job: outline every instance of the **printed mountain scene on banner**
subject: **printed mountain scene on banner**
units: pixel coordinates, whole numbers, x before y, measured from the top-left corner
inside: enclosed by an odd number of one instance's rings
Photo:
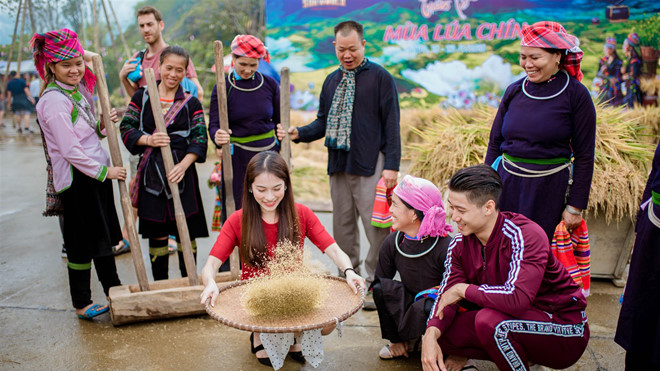
[[[585,53],[582,67],[585,76],[583,82],[588,87],[596,75],[606,37],[613,37],[622,42],[625,37],[640,21],[660,11],[660,3],[652,0],[623,1],[629,10],[629,20],[612,22],[606,17],[607,9],[614,1],[564,0],[549,1],[535,0],[336,0],[304,0],[300,1],[266,1],[267,45],[276,69],[286,66],[290,68],[296,106],[302,109],[315,110],[318,104],[318,97],[325,75],[338,68],[333,43],[333,26],[342,20],[353,19],[363,24],[367,58],[384,66],[396,78],[402,107],[452,106],[459,108],[468,108],[478,103],[496,106],[503,91],[510,83],[524,76],[518,64],[519,39],[523,25],[545,20],[551,14],[554,21],[560,22],[582,41],[581,47]]]

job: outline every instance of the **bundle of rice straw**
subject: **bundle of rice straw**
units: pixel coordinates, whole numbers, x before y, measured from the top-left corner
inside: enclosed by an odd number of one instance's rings
[[[304,263],[303,250],[289,241],[282,241],[277,244],[274,258],[267,262],[267,267],[270,274],[251,279],[240,299],[243,306],[249,315],[267,318],[290,318],[310,313],[321,306],[327,297],[327,284],[323,278],[312,273]]]

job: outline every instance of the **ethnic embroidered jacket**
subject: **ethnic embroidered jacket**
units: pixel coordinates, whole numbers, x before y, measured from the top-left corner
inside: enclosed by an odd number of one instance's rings
[[[202,163],[206,160],[207,144],[206,126],[204,119],[204,113],[200,102],[195,97],[191,97],[187,104],[183,107],[167,130],[171,140],[170,145],[173,154],[174,164],[179,163],[189,152],[198,155],[196,162]],[[164,194],[169,201],[171,197],[161,153],[160,148],[156,148],[146,160],[147,164],[142,179],[135,180],[140,182],[138,213],[140,217],[155,221],[173,220],[173,209],[172,202],[162,203],[142,194],[146,193],[151,196],[160,197]],[[127,149],[133,154],[142,154],[147,147],[136,144],[140,136],[152,134],[155,130],[155,124],[150,101],[143,99],[145,88],[139,88],[133,96],[126,113],[120,125],[121,137]],[[197,204],[199,189],[194,163],[187,169],[183,179],[179,184],[179,190],[186,217],[199,211],[201,205]],[[184,91],[180,86],[175,96],[175,101],[184,99]],[[147,205],[142,204],[146,200],[153,200]],[[140,157],[140,166],[146,158]]]

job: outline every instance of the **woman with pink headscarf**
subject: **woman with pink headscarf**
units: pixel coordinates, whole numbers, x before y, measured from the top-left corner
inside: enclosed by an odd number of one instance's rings
[[[63,215],[63,234],[68,262],[69,284],[73,305],[79,318],[89,319],[108,311],[108,305],[92,304],[90,286],[92,259],[99,279],[107,297],[110,287],[121,285],[116,269],[112,247],[122,239],[121,231],[115,207],[111,179],[126,179],[126,168],[110,166],[109,154],[101,147],[101,141],[104,137],[104,122],[95,120],[93,100],[91,96],[96,78],[83,59],[85,53],[74,32],[66,28],[32,36],[30,43],[36,68],[43,82],[41,96],[36,107],[38,122],[41,128],[46,155],[48,176],[46,215]],[[116,122],[117,116],[114,108],[110,113],[110,118]]]
[[[382,336],[391,342],[380,350],[379,355],[383,360],[403,356],[416,349],[426,328],[426,321],[437,294],[435,286],[440,284],[444,271],[444,263],[450,238],[448,234],[452,231],[452,227],[446,223],[446,216],[441,193],[433,183],[425,179],[406,175],[393,191],[391,208],[393,232],[386,238],[381,246],[374,281],[372,285],[374,301],[378,311]],[[401,280],[393,280],[398,271]]]
[[[503,181],[503,191],[500,198],[500,210],[521,213],[544,228],[550,242],[558,224],[563,220],[570,231],[582,223],[582,211],[587,208],[593,173],[596,126],[596,112],[588,89],[581,83],[582,75],[580,64],[583,55],[577,37],[569,34],[559,23],[546,21],[523,27],[520,54],[520,66],[524,69],[526,76],[510,85],[503,96],[492,126],[485,162],[497,171]]]

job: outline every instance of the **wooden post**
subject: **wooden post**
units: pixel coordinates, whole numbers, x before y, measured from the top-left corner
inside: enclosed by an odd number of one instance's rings
[[[119,52],[116,47],[115,40],[112,30],[111,25],[105,3],[105,0],[101,0],[102,7],[104,14],[108,31],[111,41],[113,52],[115,53],[115,57],[118,57]]]
[[[4,75],[2,87],[1,86],[3,96],[4,96],[7,83],[10,70],[10,66],[12,59],[13,55],[13,51],[15,47],[15,43],[17,34],[18,25],[20,14],[21,14],[22,0],[19,0],[19,4],[17,8],[17,12],[16,17],[14,31],[7,61],[6,71]]]
[[[31,0],[27,0],[28,7],[30,19],[32,34],[35,34],[36,32],[36,26],[33,13],[32,1]]]
[[[178,183],[168,181],[168,183],[172,196],[175,212],[175,217],[180,240],[182,246],[185,265],[188,275],[188,279],[191,286],[199,285],[199,281],[191,245],[190,237],[186,219],[180,197]],[[147,84],[147,88],[156,127],[156,132],[167,133],[159,97],[159,94],[153,69],[148,68],[144,71]],[[165,168],[167,174],[169,174],[174,166],[173,158],[171,148],[168,146],[160,147]]]
[[[140,291],[149,291],[149,286],[148,279],[142,255],[141,247],[135,224],[133,209],[125,180],[118,180],[118,185],[125,227],[127,232],[130,246],[130,250],[134,264]],[[97,82],[96,86],[101,108],[101,114],[105,125],[110,153],[113,166],[124,167],[117,136],[117,129],[114,123],[110,120],[109,115],[111,108],[103,64],[101,57],[95,54],[92,58],[93,68],[97,78]]]
[[[16,70],[18,78],[21,78],[21,67],[22,51],[24,32],[25,24],[27,9],[27,0],[23,1],[23,8],[21,22],[21,28],[18,41],[17,64],[17,68]]]
[[[108,1],[108,5],[110,9],[121,39],[123,46],[125,54],[129,59],[132,55],[128,47],[126,40],[124,36],[120,25],[117,19],[117,17],[112,4],[110,0],[106,0]]]
[[[214,46],[218,104],[218,108],[220,128],[225,131],[229,130],[227,107],[227,102],[224,69],[224,60],[223,45],[221,41],[215,40]],[[227,218],[235,211],[235,204],[233,192],[233,175],[232,162],[229,144],[222,147],[222,163],[223,185],[225,192],[225,206]],[[238,254],[238,250],[235,248],[230,257],[230,269],[233,280],[239,279],[240,269],[240,260]]]
[[[94,50],[96,50],[100,52],[100,46],[98,32],[98,27],[97,6],[97,1],[93,0],[92,3],[93,22],[94,38]]]
[[[280,75],[280,122],[286,134],[281,143],[281,154],[288,166],[289,170],[291,170],[291,142],[288,134],[288,130],[290,126],[290,90],[289,67],[282,67]]]

